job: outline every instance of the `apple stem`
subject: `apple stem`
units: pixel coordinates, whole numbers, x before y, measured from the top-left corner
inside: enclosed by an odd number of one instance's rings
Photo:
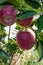
[[[27,27],[24,27],[24,31],[27,31]]]

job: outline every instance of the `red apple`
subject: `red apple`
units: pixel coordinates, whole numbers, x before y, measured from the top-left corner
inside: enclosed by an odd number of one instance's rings
[[[1,13],[0,16],[1,20],[0,24],[1,23],[4,25],[10,26],[10,25],[14,24],[17,16],[17,12],[19,12],[15,9],[14,8],[14,7],[10,5],[6,5],[4,6],[3,6],[0,13]]]
[[[26,18],[21,20],[17,20],[17,23],[22,26],[25,27],[27,27],[31,25],[33,17],[28,17],[30,18]]]
[[[25,49],[29,50],[30,49],[34,46],[34,44],[36,37],[34,32],[30,29],[27,30],[29,31],[18,31],[17,36],[16,34],[16,39],[19,46],[21,48],[25,50]]]

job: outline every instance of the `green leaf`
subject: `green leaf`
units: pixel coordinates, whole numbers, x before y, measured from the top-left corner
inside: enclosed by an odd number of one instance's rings
[[[16,0],[8,0],[6,1],[14,6],[20,6],[20,1]]]
[[[9,57],[7,53],[0,49],[0,58],[3,59],[8,59]]]
[[[10,54],[15,53],[17,49],[17,45],[15,40],[13,39],[9,39],[7,45],[6,43],[6,48],[9,55],[12,55]]]
[[[38,31],[39,33],[43,28],[43,15],[41,15],[37,21]]]
[[[0,0],[0,4],[6,1],[7,0]]]
[[[21,20],[25,18],[31,17],[35,15],[37,13],[34,11],[26,11],[22,13],[19,13],[18,15],[18,19]]]
[[[38,62],[40,62],[43,58],[43,42],[38,40],[36,47],[34,51],[37,50],[38,52],[39,57]]]
[[[8,54],[11,55],[11,54],[16,52],[17,48],[18,47],[14,44],[7,44],[7,46],[6,46]]]
[[[43,31],[39,33],[37,35],[38,40],[43,42]]]
[[[38,1],[32,0],[24,0],[25,2],[35,9],[37,9],[41,6],[40,3],[36,2]]]
[[[40,42],[40,48],[39,52],[41,49],[41,55],[38,61],[39,63],[43,58],[43,42]]]
[[[14,7],[15,8],[19,10],[20,11],[26,11],[30,9],[31,11],[31,7],[33,9],[32,7],[27,5],[24,1],[25,0],[7,0],[7,3],[13,5]]]
[[[39,42],[37,40],[35,47],[34,51],[35,50],[38,49],[39,45]]]
[[[15,29],[19,30],[23,30],[23,27],[17,24],[16,25]]]

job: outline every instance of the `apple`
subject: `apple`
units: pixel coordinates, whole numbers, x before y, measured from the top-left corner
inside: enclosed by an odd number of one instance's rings
[[[6,5],[2,7],[0,12],[1,14],[0,15],[1,23],[0,21],[1,24],[9,26],[15,23],[17,16],[17,14],[18,10],[14,9],[14,7],[10,5]]]
[[[17,20],[17,23],[22,26],[25,27],[27,27],[31,25],[33,17],[28,17],[30,18],[26,18],[21,20]]]
[[[32,31],[34,30],[28,29],[27,31],[23,31],[21,30],[17,32],[16,39],[17,42],[19,47],[24,50],[28,50],[31,49],[34,45],[36,37],[34,32]]]

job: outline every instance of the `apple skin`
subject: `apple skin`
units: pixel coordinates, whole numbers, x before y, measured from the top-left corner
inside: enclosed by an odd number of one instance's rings
[[[17,42],[19,47],[24,50],[28,50],[32,48],[34,45],[36,37],[34,32],[30,29],[27,30],[29,31],[21,31],[21,30],[17,32],[16,39]]]
[[[3,6],[0,12],[1,14],[0,15],[1,23],[0,21],[1,24],[9,26],[15,23],[17,16],[17,14],[18,10],[14,9],[14,7],[10,5],[7,5]]]
[[[33,17],[28,17],[30,18],[26,18],[21,20],[17,20],[17,23],[22,26],[25,27],[27,27],[31,25]]]

